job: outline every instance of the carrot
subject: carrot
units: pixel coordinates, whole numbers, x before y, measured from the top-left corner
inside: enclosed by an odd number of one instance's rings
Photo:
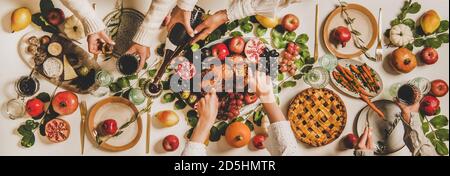
[[[348,83],[337,71],[333,71],[333,75],[334,79],[335,79],[343,86],[348,90],[354,92],[356,91],[352,89]]]
[[[367,65],[368,64],[364,64],[362,67],[362,68],[367,75],[368,73],[368,75],[371,79],[374,85],[375,87],[376,85],[377,90],[381,87],[380,83],[376,78],[375,74],[372,73]]]
[[[364,85],[371,91],[373,91],[374,88],[372,87],[370,83],[366,78],[363,73],[362,75],[361,73],[355,65],[350,65],[350,68],[353,73],[362,80]]]
[[[371,95],[367,93],[364,89],[360,87],[360,88],[357,89],[360,94],[365,96],[372,97]]]
[[[347,74],[352,76],[350,76],[352,80],[350,81],[353,82],[356,86],[357,87],[359,88],[362,87],[361,83],[352,75],[350,70],[344,67],[343,69],[346,73]]]
[[[353,80],[352,79],[349,75],[348,76],[344,70],[344,68],[340,65],[339,65],[336,67],[339,72],[340,72],[343,77],[344,75],[344,79],[345,78],[349,81]]]
[[[380,118],[384,119],[385,116],[383,112],[374,105],[367,96],[362,95],[360,96],[362,100],[366,102],[371,109],[378,114]]]

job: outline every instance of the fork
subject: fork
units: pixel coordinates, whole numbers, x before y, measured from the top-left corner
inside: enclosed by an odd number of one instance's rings
[[[382,10],[380,7],[379,11],[378,20],[378,39],[376,51],[375,56],[377,62],[379,62],[383,60],[383,56],[382,39],[382,35],[383,37],[382,30]]]

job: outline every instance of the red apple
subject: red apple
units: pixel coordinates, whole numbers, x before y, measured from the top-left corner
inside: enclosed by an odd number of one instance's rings
[[[60,92],[55,95],[51,103],[54,111],[60,115],[69,115],[73,113],[77,110],[78,106],[78,97],[73,93],[69,91],[63,91],[65,92]]]
[[[26,104],[26,111],[31,117],[35,118],[40,116],[44,112],[45,104],[40,100],[36,98],[34,98],[29,100],[28,100]]]
[[[421,59],[425,64],[430,65],[434,64],[438,61],[439,57],[439,56],[437,52],[434,48],[429,47],[425,47],[421,52]]]
[[[259,134],[255,136],[254,136],[252,141],[254,146],[256,147],[254,148],[260,149],[264,149],[265,147],[263,142],[266,140],[266,136],[264,135]]]
[[[281,25],[282,23],[283,29],[284,27],[287,31],[291,32],[294,31],[299,27],[300,23],[300,22],[297,16],[296,16],[292,14],[287,14],[287,15],[283,17],[282,21]]]
[[[179,138],[174,135],[169,135],[165,137],[163,141],[163,146],[164,150],[168,151],[169,152],[174,151],[178,148],[179,144]]]
[[[118,129],[117,124],[117,122],[116,121],[112,119],[108,119],[103,122],[101,128],[102,126],[102,131],[104,135],[112,135],[116,134]]]
[[[351,149],[353,149],[356,145],[358,141],[358,137],[352,133],[348,134],[347,136],[345,136],[344,140],[344,144],[346,148]]]
[[[440,108],[440,101],[435,97],[430,95],[426,95],[422,100],[420,104],[420,110],[426,114],[424,115],[431,116],[436,115],[436,114]]]
[[[57,26],[63,23],[65,19],[65,17],[64,13],[61,9],[57,8],[53,8],[48,11],[46,15],[46,21],[52,25]]]
[[[241,54],[244,50],[245,46],[245,42],[243,38],[241,36],[237,36],[235,37],[234,37],[230,40],[229,45],[229,50],[234,53],[237,54]]]
[[[437,97],[441,97],[445,96],[448,92],[448,88],[449,88],[447,83],[443,80],[438,79],[440,80],[435,80],[431,82],[431,94]]]
[[[225,59],[230,53],[227,47],[224,43],[220,43],[215,45],[214,45],[212,49],[212,52],[213,56],[218,58],[222,60],[223,62]]]

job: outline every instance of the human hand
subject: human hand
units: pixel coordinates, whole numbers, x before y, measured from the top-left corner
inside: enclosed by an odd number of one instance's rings
[[[100,31],[100,32],[90,34],[87,38],[88,44],[88,48],[90,53],[95,54],[100,54],[101,51],[100,48],[105,43],[112,46],[113,45],[115,45],[115,43],[104,31]]]
[[[191,11],[186,11],[176,6],[171,13],[171,14],[166,17],[164,21],[164,25],[166,26],[168,31],[171,31],[175,24],[179,23],[183,24],[185,28],[188,35],[192,37],[194,37],[194,31],[191,26],[190,23],[191,15]]]
[[[271,77],[266,75],[265,73],[258,71],[256,73],[256,77],[252,71],[250,71],[249,74],[249,87],[253,92],[254,90],[257,96],[258,96],[262,103],[271,103],[275,102],[275,97],[273,91],[273,86],[272,82]]]
[[[137,72],[141,71],[144,68],[146,61],[150,56],[150,47],[145,46],[135,43],[127,50],[126,54],[131,54],[138,55],[140,59],[140,63]]]
[[[226,11],[227,10],[221,10],[210,16],[208,18],[195,28],[194,32],[197,36],[192,40],[191,44],[193,44],[201,40],[203,40],[207,37],[215,30],[220,26],[228,21],[228,17]]]
[[[359,138],[358,144],[354,147],[357,149],[362,150],[373,150],[374,148],[372,136],[372,128],[366,127],[363,133]]]
[[[395,97],[394,102],[400,107],[402,116],[405,122],[410,123],[411,117],[411,113],[415,112],[419,112],[420,102],[421,101],[418,101],[412,105],[409,105],[400,101],[397,97],[396,99]]]
[[[198,114],[199,118],[196,126],[193,132],[191,137],[191,141],[195,142],[202,143],[209,137],[209,133],[216,119],[218,113],[218,109],[219,105],[218,98],[216,94],[216,91],[213,87],[210,92],[206,94],[204,98],[203,98],[197,103],[196,107]]]

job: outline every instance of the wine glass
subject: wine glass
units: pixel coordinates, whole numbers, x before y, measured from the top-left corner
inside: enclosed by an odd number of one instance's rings
[[[97,89],[92,91],[91,94],[92,95],[96,97],[101,97],[106,95],[109,91],[109,86],[113,81],[113,77],[109,72],[104,70],[101,70],[96,74],[95,79],[96,83],[100,86]]]
[[[304,79],[305,83],[309,85],[314,88],[323,88],[327,86],[330,79],[330,77],[328,71],[328,70],[323,67],[314,67],[307,73],[306,74]]]
[[[129,96],[128,97],[131,102],[136,105],[139,105],[145,102],[146,96],[145,96],[143,91],[139,88],[132,88],[129,93]]]
[[[427,78],[421,77],[417,77],[413,79],[408,82],[409,84],[413,85],[419,89],[422,95],[424,95],[428,93],[430,91],[431,87],[431,83]]]

